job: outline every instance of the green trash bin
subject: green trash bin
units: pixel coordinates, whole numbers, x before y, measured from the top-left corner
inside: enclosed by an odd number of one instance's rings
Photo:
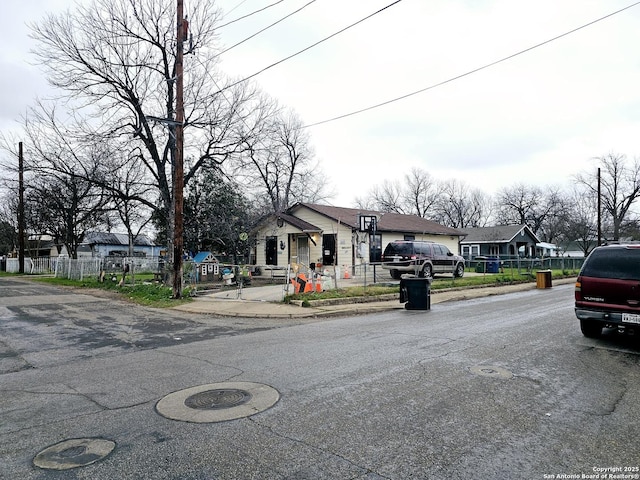
[[[475,268],[475,272],[478,273],[486,273],[487,271],[487,257],[485,256],[478,256],[473,259],[477,262]]]
[[[405,304],[405,309],[412,310],[430,310],[430,290],[431,278],[410,277],[400,279],[400,302]]]

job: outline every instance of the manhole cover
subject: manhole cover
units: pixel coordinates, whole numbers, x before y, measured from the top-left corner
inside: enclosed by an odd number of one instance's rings
[[[470,368],[470,371],[475,374],[488,377],[500,378],[505,379],[509,379],[513,376],[511,372],[501,367],[495,366],[490,366],[485,365],[481,366],[475,366]]]
[[[190,408],[197,409],[202,409],[209,410],[230,408],[247,403],[251,398],[251,394],[246,391],[238,389],[214,389],[198,393],[188,397],[185,401],[185,405]]]
[[[51,446],[39,453],[33,460],[34,465],[42,469],[59,470],[65,470],[88,465],[104,458],[110,454],[116,446],[115,442],[109,440],[92,438],[67,440]]]
[[[198,386],[175,392],[164,397],[156,405],[156,409],[159,414],[170,419],[181,421],[200,423],[208,423],[226,421],[250,416],[261,412],[275,405],[280,397],[278,391],[267,385],[248,382],[228,382],[224,383],[212,384]]]

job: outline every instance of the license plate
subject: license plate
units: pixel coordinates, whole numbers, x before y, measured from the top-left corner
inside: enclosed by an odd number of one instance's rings
[[[622,316],[622,321],[628,323],[640,324],[640,315],[636,314],[623,313]]]

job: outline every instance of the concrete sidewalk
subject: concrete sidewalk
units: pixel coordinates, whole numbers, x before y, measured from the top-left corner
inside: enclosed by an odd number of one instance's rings
[[[196,296],[193,302],[175,307],[173,309],[187,312],[223,316],[251,318],[311,318],[325,316],[342,316],[404,309],[404,304],[400,303],[398,299],[360,303],[345,303],[337,305],[328,305],[305,307],[282,303],[284,284],[258,287],[247,287],[240,290],[229,290]],[[431,305],[443,302],[462,300],[536,289],[536,281],[514,285],[481,287],[477,288],[459,288],[433,291],[431,295]],[[339,287],[359,285],[358,280],[339,280]],[[574,283],[575,278],[553,280],[554,285]]]

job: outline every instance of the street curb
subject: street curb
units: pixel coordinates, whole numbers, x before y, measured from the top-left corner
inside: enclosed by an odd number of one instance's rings
[[[172,309],[185,312],[226,317],[298,320],[303,319],[357,315],[397,310],[404,310],[404,305],[398,302],[398,294],[390,294],[396,298],[365,302],[355,302],[350,299],[338,299],[349,301],[331,305],[317,305],[305,307],[279,302],[222,299],[218,300],[209,300],[176,306]],[[431,302],[433,304],[499,295],[521,291],[532,290],[538,288],[536,282],[523,282],[518,284],[452,288],[433,291]],[[577,277],[554,279],[554,285],[560,285],[574,283]]]

